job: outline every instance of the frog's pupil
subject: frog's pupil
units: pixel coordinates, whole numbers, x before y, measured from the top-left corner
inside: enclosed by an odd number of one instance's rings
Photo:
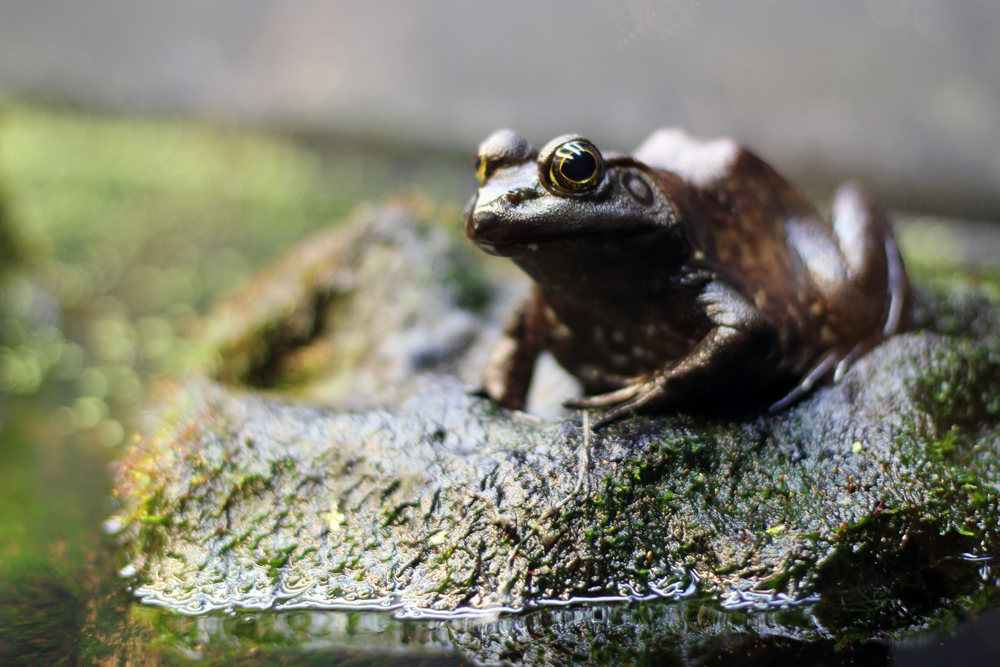
[[[562,162],[560,166],[560,170],[563,176],[567,179],[574,182],[584,182],[593,176],[597,170],[597,162],[595,156],[588,151],[580,151],[575,153]]]

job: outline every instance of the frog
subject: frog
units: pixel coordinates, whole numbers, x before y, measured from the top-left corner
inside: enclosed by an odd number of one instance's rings
[[[912,300],[910,284],[887,213],[856,182],[848,181],[835,191],[828,216],[764,160],[729,137],[701,140],[674,126],[657,130],[630,154],[601,150],[579,133],[555,137],[539,151],[513,129],[497,130],[479,146],[473,165],[480,185],[463,213],[464,234],[485,253],[510,259],[533,280],[532,290],[507,323],[486,364],[480,391],[507,409],[523,410],[538,356],[547,351],[582,384],[584,396],[565,400],[566,407],[597,411],[596,428],[635,412],[650,413],[751,404],[775,414],[799,402],[821,382],[840,382],[853,363],[886,338],[906,329]]]

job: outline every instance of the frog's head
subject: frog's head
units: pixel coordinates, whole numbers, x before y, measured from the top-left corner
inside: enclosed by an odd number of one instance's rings
[[[484,250],[492,254],[521,258],[545,245],[584,241],[604,243],[613,238],[638,236],[679,226],[677,209],[650,168],[630,156],[598,150],[592,142],[579,135],[564,135],[552,140],[538,153],[525,138],[510,130],[498,130],[479,146],[474,165],[480,186],[465,211],[465,234]]]

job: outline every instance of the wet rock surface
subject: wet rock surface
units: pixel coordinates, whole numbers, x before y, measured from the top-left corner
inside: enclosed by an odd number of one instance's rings
[[[496,324],[487,296],[501,292],[461,256],[460,246],[411,207],[368,209],[331,242],[306,244],[241,297],[220,308],[208,329],[206,373],[164,388],[141,436],[117,467],[118,525],[139,598],[190,614],[218,609],[394,611],[396,620],[466,619],[449,631],[448,642],[483,662],[595,662],[682,653],[707,637],[743,632],[798,641],[866,639],[916,630],[940,619],[997,605],[995,561],[1000,555],[997,426],[1000,421],[1000,292],[992,283],[956,278],[918,282],[915,331],[892,338],[858,362],[840,384],[823,388],[776,417],[736,405],[719,414],[636,416],[594,431],[580,413],[547,422],[508,412],[465,391]],[[564,608],[583,605],[587,616],[559,620]],[[536,611],[502,629],[504,613]],[[362,340],[352,355],[345,355],[345,340]],[[389,371],[369,372],[376,358]]]

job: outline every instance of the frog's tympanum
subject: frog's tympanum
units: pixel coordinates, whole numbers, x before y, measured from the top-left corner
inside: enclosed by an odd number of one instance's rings
[[[536,281],[533,293],[510,320],[485,372],[483,388],[490,397],[512,410],[523,407],[537,356],[546,349],[583,384],[589,396],[566,403],[576,407],[607,408],[599,423],[607,423],[634,409],[663,410],[688,405],[786,395],[770,407],[775,412],[792,404],[828,375],[837,382],[855,359],[906,324],[910,295],[908,279],[886,216],[855,184],[845,184],[835,193],[830,221],[821,216],[807,198],[757,156],[727,138],[701,142],[674,128],[655,132],[633,155],[603,152],[581,135],[558,136],[539,152],[513,130],[498,130],[481,145],[474,163],[480,186],[465,214],[465,234],[488,253],[509,257]]]

